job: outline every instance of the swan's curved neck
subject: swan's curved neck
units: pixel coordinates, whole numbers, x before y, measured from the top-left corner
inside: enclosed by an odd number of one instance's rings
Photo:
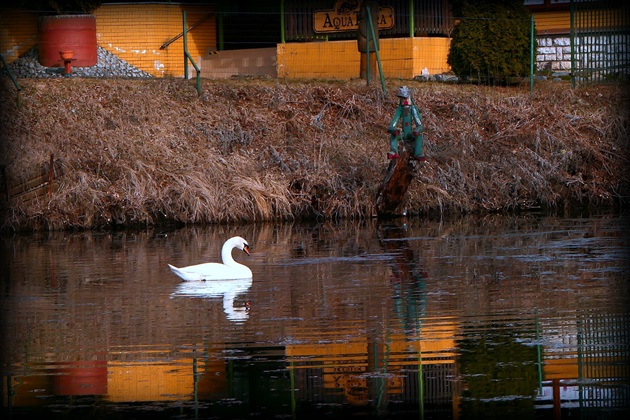
[[[228,241],[224,245],[223,244],[221,256],[222,254],[222,260],[223,264],[230,266],[239,266],[242,264],[237,263],[233,258],[232,254],[232,250],[234,247],[234,245]]]

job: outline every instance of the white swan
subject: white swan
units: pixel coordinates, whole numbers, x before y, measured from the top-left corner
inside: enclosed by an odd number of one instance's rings
[[[246,240],[241,237],[237,236],[229,239],[223,245],[221,254],[223,263],[204,263],[180,268],[167,264],[173,272],[185,281],[223,280],[252,278],[252,273],[249,268],[235,261],[232,256],[232,249],[237,248],[243,251],[250,256],[249,246]]]

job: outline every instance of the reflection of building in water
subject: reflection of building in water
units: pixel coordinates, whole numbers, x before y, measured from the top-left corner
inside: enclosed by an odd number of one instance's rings
[[[227,368],[223,356],[223,349],[218,348],[212,353],[203,348],[204,357],[195,357],[182,353],[175,355],[165,350],[156,349],[152,352],[146,352],[128,353],[108,363],[108,390],[105,400],[115,402],[150,401],[184,401],[196,399],[209,399],[219,396],[225,396],[227,387]]]
[[[455,346],[456,326],[448,322],[423,327],[419,337],[410,340],[408,336],[400,334],[377,340],[363,337],[341,343],[333,342],[328,343],[288,345],[286,349],[287,362],[294,373],[296,400],[315,403],[319,401],[350,403],[356,405],[365,405],[373,401],[384,400],[412,405],[447,406],[450,412],[453,399],[456,372],[455,357]],[[420,374],[424,380],[420,384]]]
[[[83,360],[81,361],[69,361],[49,363],[37,363],[21,366],[21,371],[16,372],[15,376],[3,377],[1,387],[3,394],[2,407],[38,407],[46,404],[46,398],[52,395],[67,396],[102,395],[107,393],[108,372],[106,360]],[[11,389],[4,388],[6,383]]]
[[[630,381],[630,314],[621,314],[617,317],[588,312],[577,314],[575,322],[553,327],[543,326],[542,340],[544,349],[542,357],[542,380],[536,401],[538,410],[552,410],[558,419],[563,410],[579,409],[586,411],[590,409],[599,411],[608,409],[613,413],[618,409],[630,409],[630,389],[627,385]]]
[[[451,318],[424,320],[419,332],[411,336],[400,333],[375,335],[370,332],[358,337],[349,333],[315,333],[311,330],[297,331],[292,336],[290,345],[269,347],[190,346],[190,351],[175,351],[168,346],[151,346],[146,348],[110,349],[110,353],[98,355],[99,361],[41,362],[21,366],[8,381],[3,377],[3,384],[11,385],[3,391],[4,406],[40,407],[50,403],[52,396],[94,395],[103,400],[117,403],[161,401],[239,401],[244,416],[254,404],[264,404],[280,413],[291,409],[293,401],[298,413],[306,407],[330,403],[350,404],[356,407],[393,404],[409,406],[427,413],[453,415],[461,414],[460,395],[468,385],[462,378],[463,368],[461,342],[465,330]],[[627,408],[630,401],[628,356],[630,332],[630,319],[626,313],[614,318],[591,313],[576,315],[575,322],[558,325],[548,320],[539,329],[539,386],[535,407],[537,411],[552,411],[557,418],[572,409],[594,410]],[[235,410],[234,404],[224,407],[214,406],[214,410]],[[492,341],[496,343],[496,330],[491,330]],[[522,345],[520,341],[507,340]]]
[[[226,391],[226,365],[219,352],[216,358],[202,360],[181,354],[175,355],[165,349],[154,349],[150,351],[130,351],[110,353],[110,360],[83,361],[52,363],[52,375],[47,372],[47,368],[38,364],[39,368],[45,370],[43,374],[30,366],[24,366],[24,370],[32,374],[18,375],[11,378],[12,401],[9,405],[7,392],[4,396],[4,406],[27,407],[43,406],[51,396],[73,397],[78,396],[96,396],[105,401],[116,402],[184,401],[196,398],[210,398]]]
[[[188,400],[192,398],[194,389],[192,379],[192,373],[193,359],[180,359],[166,362],[160,361],[135,362],[131,365],[127,362],[109,362],[109,378],[108,389],[106,400],[114,402],[141,401],[163,401]]]

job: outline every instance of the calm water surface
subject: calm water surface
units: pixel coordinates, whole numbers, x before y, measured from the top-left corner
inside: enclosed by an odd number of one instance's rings
[[[583,218],[495,217],[467,218],[452,222],[398,221],[379,223],[280,224],[189,228],[170,231],[59,233],[4,237],[1,242],[2,368],[3,418],[296,418],[625,418],[630,403],[628,265],[625,256],[629,241],[627,219],[616,216]],[[234,250],[234,258],[252,268],[253,280],[184,283],[167,268],[219,260],[222,242],[238,233],[253,245],[251,257]]]

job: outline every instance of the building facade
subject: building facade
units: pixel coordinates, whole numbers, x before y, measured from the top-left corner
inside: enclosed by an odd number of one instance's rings
[[[195,74],[192,63],[184,58],[183,18],[185,12],[187,31],[186,49],[201,71],[201,76],[210,78],[240,75],[266,75],[274,77],[298,79],[320,78],[327,79],[346,79],[359,77],[361,55],[357,47],[357,20],[361,0],[280,0],[264,3],[239,0],[227,3],[105,3],[93,12],[96,18],[96,37],[98,45],[136,67],[156,77],[182,77]],[[534,16],[537,42],[535,58],[537,70],[571,70],[571,66],[596,62],[601,64],[610,63],[627,71],[628,59],[628,4],[611,0],[580,2],[575,12],[569,0],[524,0]],[[389,78],[412,78],[421,74],[442,74],[450,70],[447,60],[450,47],[450,35],[457,21],[448,0],[383,0],[378,2],[379,52],[383,75]],[[6,62],[10,63],[37,45],[39,12],[4,7],[0,21],[0,50]]]

